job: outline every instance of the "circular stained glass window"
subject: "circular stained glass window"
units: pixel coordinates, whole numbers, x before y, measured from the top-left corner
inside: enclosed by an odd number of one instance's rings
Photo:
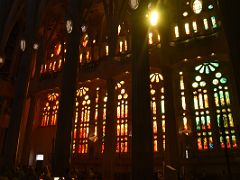
[[[219,78],[223,75],[219,72],[217,72],[215,75],[216,78]]]
[[[214,85],[218,85],[219,81],[216,79],[214,79],[213,82]]]
[[[201,81],[200,84],[201,87],[205,87],[206,86],[206,82],[205,81]]]
[[[200,14],[202,10],[203,5],[202,4],[202,0],[194,0],[192,6],[193,12],[196,14]]]
[[[197,88],[198,87],[198,83],[196,82],[195,81],[192,85],[193,88]]]
[[[201,82],[201,76],[197,76],[196,75],[195,80],[199,82],[200,80]]]
[[[222,84],[226,84],[227,82],[227,78],[223,77],[220,79],[220,81]]]

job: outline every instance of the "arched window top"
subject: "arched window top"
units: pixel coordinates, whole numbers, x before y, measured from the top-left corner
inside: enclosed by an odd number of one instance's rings
[[[125,81],[121,81],[118,83],[117,84],[115,87],[115,90],[119,89],[123,88],[122,87],[125,83]]]
[[[150,74],[150,80],[153,84],[153,82],[159,83],[159,82],[164,80],[162,75],[159,73],[154,73]]]
[[[82,87],[77,90],[77,95],[78,97],[82,97],[82,96],[86,95],[89,90],[90,89],[86,87]]]
[[[89,35],[87,33],[83,35],[82,38],[81,43],[82,47],[85,47],[83,48],[87,47],[87,46],[89,42]]]
[[[58,99],[59,95],[59,93],[52,93],[48,94],[48,100],[50,101],[54,101]]]
[[[199,65],[195,67],[195,71],[199,72],[201,74],[211,74],[209,73],[213,72],[220,66],[218,61],[217,60],[210,62],[206,62]]]

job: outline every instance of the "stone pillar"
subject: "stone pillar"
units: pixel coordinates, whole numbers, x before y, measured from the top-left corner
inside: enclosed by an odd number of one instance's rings
[[[7,20],[7,17],[9,13],[14,1],[12,0],[0,0],[0,40],[1,42],[2,38],[6,20]]]
[[[15,87],[15,93],[11,113],[10,122],[7,135],[6,141],[6,145],[4,151],[4,164],[8,166],[14,166],[16,162],[16,155],[18,152],[18,143],[20,127],[25,106],[26,99],[28,91],[31,72],[32,67],[33,63],[32,59],[33,43],[35,32],[35,26],[36,14],[38,5],[38,1],[27,0],[26,6],[27,4],[26,27],[25,36],[26,44],[26,48],[21,57],[20,61],[19,72],[16,80]]]
[[[104,145],[103,164],[103,180],[113,180],[114,178],[115,155],[116,143],[116,125],[115,121],[116,111],[116,102],[114,97],[115,95],[115,83],[113,79],[108,79],[107,82],[107,93],[108,93],[106,117],[106,125],[105,130]]]
[[[148,34],[148,25],[146,17],[146,13],[148,9],[148,1],[140,1],[140,4],[137,10],[134,11],[132,15],[132,59],[133,62],[132,67],[132,180],[153,180],[153,129],[151,116],[150,101],[150,80],[148,46],[147,40]]]
[[[27,121],[25,132],[23,146],[22,154],[21,159],[21,164],[28,165],[30,150],[30,145],[32,129],[33,124],[34,120],[35,110],[36,99],[33,95],[33,97],[31,97],[30,107]]]
[[[179,163],[178,161],[179,157],[177,141],[178,140],[177,135],[178,130],[177,129],[176,120],[174,110],[173,87],[172,75],[172,71],[170,68],[164,67],[163,74],[164,80],[165,100],[166,120],[165,124],[166,130],[166,139],[165,160],[165,178],[168,179],[175,180],[173,179],[178,179],[177,175],[178,173],[178,169]]]
[[[80,32],[79,15],[80,11],[79,7],[81,2],[76,0],[70,0],[69,3],[68,15],[67,20],[72,20],[72,31],[67,34],[67,50],[65,62],[63,70],[61,89],[59,107],[57,123],[56,128],[57,126],[56,132],[55,147],[53,157],[53,175],[55,176],[62,177],[67,176],[69,170],[71,165],[71,157],[72,129],[74,118],[75,99],[76,91],[77,74],[78,66],[79,52]]]
[[[238,103],[240,103],[240,78],[239,80],[240,74],[239,62],[240,56],[239,52],[240,42],[240,33],[239,35],[240,29],[239,24],[237,23],[240,17],[239,8],[238,3],[239,5],[239,0],[230,0],[232,1],[224,0],[220,0],[218,1],[219,5],[221,14],[221,19],[227,39],[229,47],[230,53],[230,57],[232,62],[235,79],[237,88],[238,96]]]

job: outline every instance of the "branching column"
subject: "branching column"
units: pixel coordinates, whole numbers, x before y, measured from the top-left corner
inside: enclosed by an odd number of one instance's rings
[[[165,173],[165,177],[166,179],[170,179],[172,180],[177,179],[178,169],[178,160],[179,158],[177,141],[178,141],[177,135],[178,129],[177,131],[176,119],[174,111],[173,87],[172,75],[172,71],[170,68],[164,67],[163,73],[164,79],[165,98],[166,104],[165,103],[166,115],[166,139],[165,160],[165,166],[166,164]]]
[[[30,152],[30,144],[32,129],[34,119],[35,109],[36,102],[36,98],[34,96],[32,97],[31,98],[30,106],[27,122],[25,132],[23,145],[23,149],[21,159],[21,163],[25,165],[28,165],[29,156]]]
[[[132,180],[149,180],[153,179],[153,131],[151,115],[150,104],[150,92],[149,63],[147,43],[147,36],[148,26],[146,22],[146,12],[148,8],[148,4],[147,1],[141,1],[138,9],[133,12],[132,17],[132,52],[133,56],[132,85],[132,143]]]
[[[230,56],[232,63],[235,77],[238,95],[238,103],[240,103],[240,73],[239,62],[240,56],[239,52],[240,42],[240,28],[239,23],[237,23],[240,17],[239,8],[239,1],[237,0],[230,0],[232,1],[224,0],[219,0],[220,10],[221,12],[223,25],[229,45],[230,51]]]
[[[35,22],[37,9],[38,5],[38,1],[27,0],[27,4],[26,27],[25,36],[26,44],[26,48],[21,57],[20,62],[19,72],[16,80],[15,89],[15,93],[12,108],[10,120],[6,141],[6,145],[4,151],[4,164],[8,166],[14,166],[16,162],[16,155],[18,152],[18,142],[21,123],[24,110],[25,106],[26,99],[28,92],[31,71],[33,64],[32,53],[33,49],[33,45],[35,30]]]
[[[80,30],[79,17],[79,10],[80,2],[76,0],[70,0],[69,5],[67,21],[71,24],[72,21],[72,28],[68,26],[67,50],[63,73],[61,89],[60,97],[59,108],[57,123],[56,135],[55,146],[53,157],[53,172],[54,176],[62,177],[67,176],[69,169],[70,171],[71,159],[71,145],[72,129],[74,117],[75,97],[76,91],[77,71],[79,55]]]
[[[107,90],[108,96],[107,103],[106,122],[105,135],[104,140],[104,144],[103,165],[103,179],[106,180],[113,180],[114,178],[114,161],[115,157],[116,137],[116,125],[115,121],[116,107],[116,101],[114,100],[115,84],[113,79],[108,79],[107,82]]]

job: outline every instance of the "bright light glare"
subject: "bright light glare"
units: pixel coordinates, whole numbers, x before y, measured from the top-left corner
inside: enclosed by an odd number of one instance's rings
[[[154,11],[151,11],[150,16],[150,22],[152,26],[156,26],[158,22],[159,18],[159,14],[156,10],[152,10]]]

